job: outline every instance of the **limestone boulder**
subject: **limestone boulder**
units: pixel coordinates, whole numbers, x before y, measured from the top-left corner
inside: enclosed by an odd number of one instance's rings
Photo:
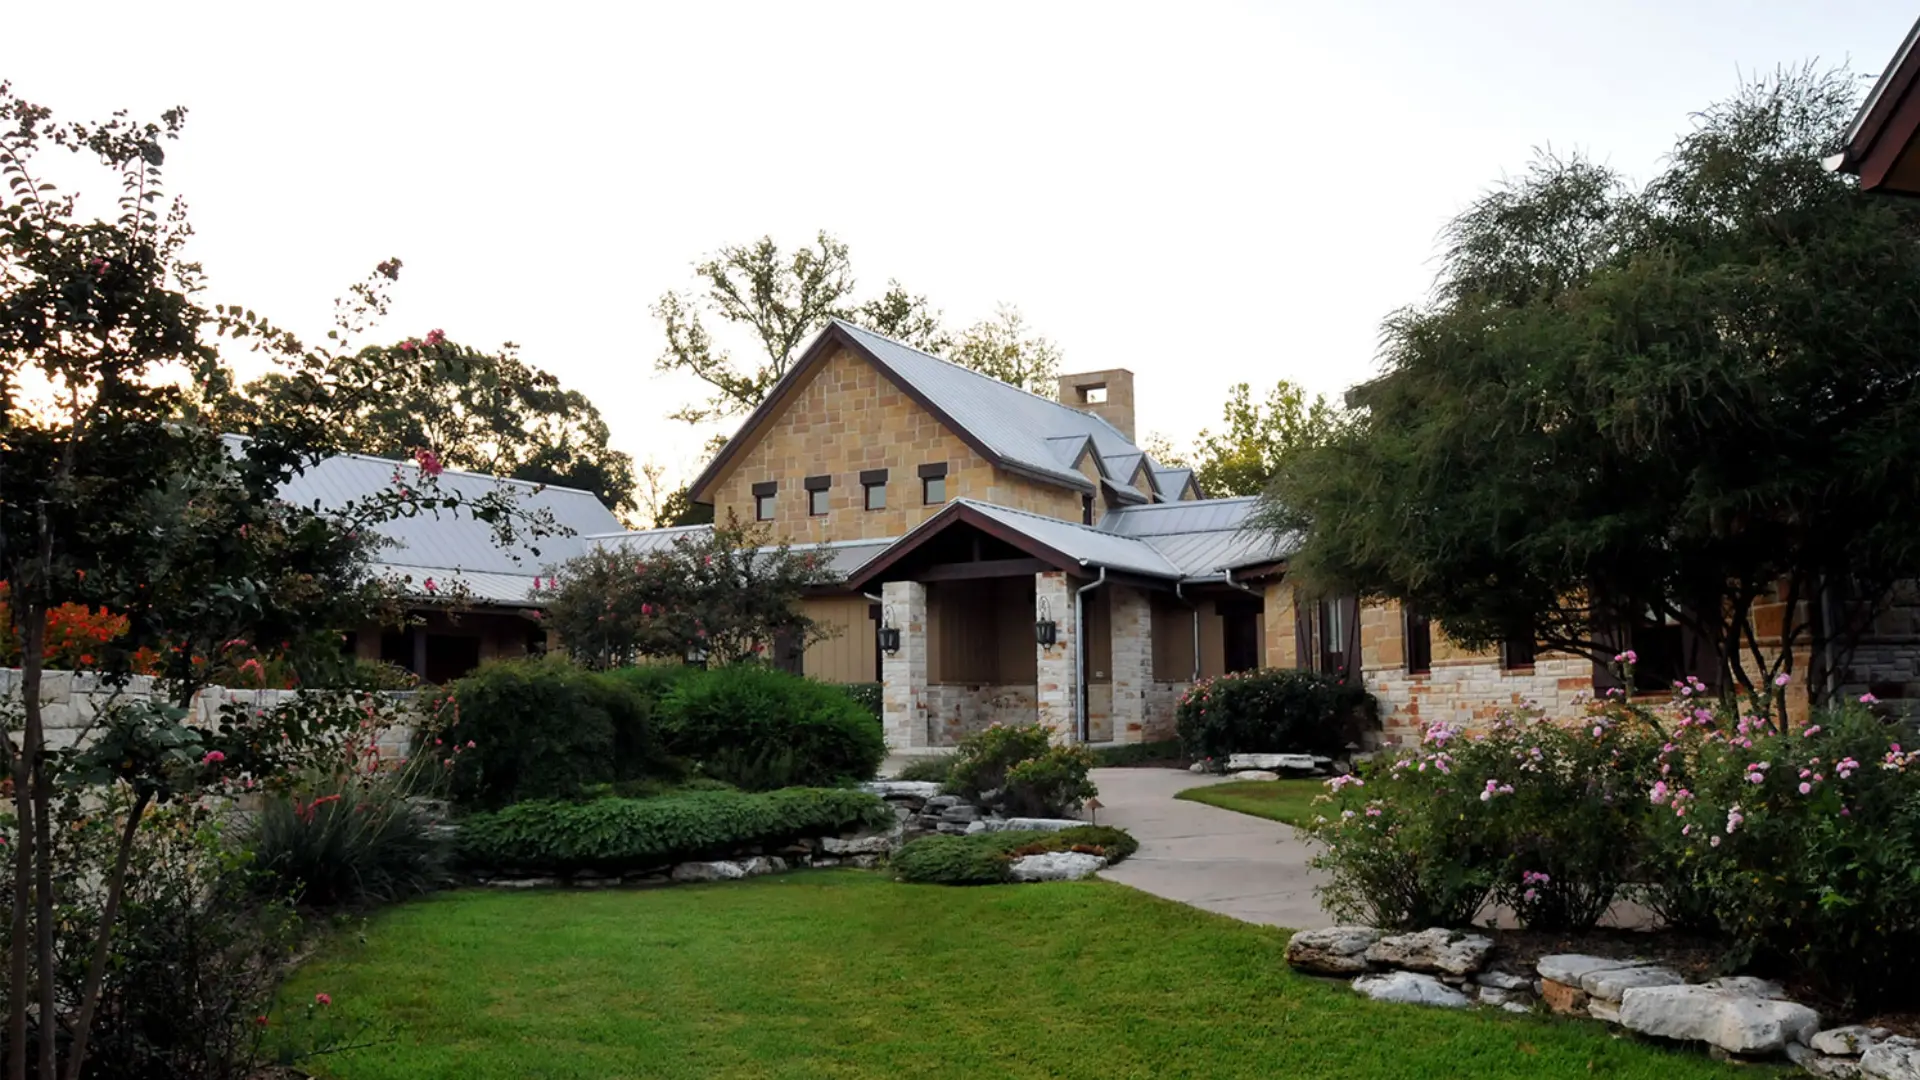
[[[981,819],[973,824],[980,826],[977,830],[970,827],[970,831],[1041,831],[1054,832],[1084,826],[1087,822],[1074,819],[1014,817],[1014,818],[991,818]]]
[[[1572,986],[1579,987],[1586,976],[1603,971],[1614,971],[1636,966],[1643,966],[1645,962],[1581,954],[1553,954],[1540,957],[1536,964],[1536,971],[1541,977]]]
[[[1707,988],[1771,999],[1784,1000],[1788,997],[1783,987],[1778,982],[1751,976],[1733,976],[1714,979],[1704,984]]]
[[[830,837],[822,838],[821,849],[829,855],[841,856],[889,853],[895,845],[897,838],[894,834],[875,834],[850,838]]]
[[[1484,971],[1474,976],[1474,982],[1481,986],[1511,992],[1532,991],[1533,980],[1525,976],[1498,971]]]
[[[1380,929],[1362,926],[1337,926],[1329,928],[1300,931],[1289,940],[1285,955],[1287,963],[1294,968],[1314,974],[1349,975],[1366,972],[1371,967],[1365,956],[1366,951],[1384,935]]]
[[[1415,933],[1385,936],[1368,948],[1365,958],[1377,965],[1414,971],[1461,976],[1471,976],[1483,968],[1493,948],[1493,941],[1484,936],[1438,928],[1432,928]]]
[[[1894,1036],[1879,1042],[1865,1050],[1860,1059],[1860,1073],[1875,1080],[1920,1080],[1920,1041],[1908,1037]]]
[[[1859,1056],[1872,1046],[1890,1037],[1892,1033],[1886,1028],[1865,1026],[1856,1024],[1829,1029],[1818,1033],[1809,1040],[1809,1047],[1824,1054],[1839,1056]]]
[[[1798,1043],[1790,1043],[1786,1048],[1786,1055],[1790,1061],[1812,1075],[1830,1080],[1852,1080],[1862,1074],[1859,1060],[1853,1057],[1828,1055]]]
[[[1365,975],[1355,979],[1352,985],[1355,991],[1373,1000],[1451,1008],[1463,1008],[1471,1005],[1471,999],[1430,975],[1404,971],[1395,971],[1376,975]]]
[[[1261,753],[1230,754],[1226,767],[1229,773],[1256,770],[1279,771],[1314,771],[1322,760],[1306,754]]]
[[[1047,882],[1080,880],[1107,866],[1107,860],[1103,857],[1087,853],[1069,852],[1046,852],[1023,857],[1010,864],[1010,878],[1016,882]]]
[[[1732,1054],[1761,1055],[1781,1053],[1789,1043],[1806,1041],[1819,1030],[1819,1015],[1812,1009],[1797,1003],[1703,986],[1674,985],[1629,988],[1622,997],[1619,1024],[1641,1034],[1677,1040],[1702,1042]]]
[[[886,780],[869,782],[861,785],[862,790],[886,800],[914,800],[925,801],[941,796],[941,785],[933,782]]]
[[[1261,770],[1248,770],[1232,774],[1232,779],[1236,781],[1276,781],[1281,778],[1279,774],[1271,771]]]
[[[1687,981],[1680,974],[1664,967],[1646,965],[1596,971],[1583,976],[1580,981],[1581,989],[1596,999],[1618,1004],[1621,1000],[1625,991],[1631,988],[1680,985]]]

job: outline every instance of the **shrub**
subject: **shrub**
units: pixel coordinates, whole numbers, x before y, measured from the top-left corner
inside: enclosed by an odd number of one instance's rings
[[[1490,894],[1509,907],[1524,926],[1555,931],[1591,929],[1639,868],[1647,813],[1645,795],[1659,744],[1652,727],[1630,709],[1599,707],[1580,725],[1564,725],[1526,716],[1505,716],[1487,732],[1469,737],[1447,724],[1430,725],[1418,749],[1360,777],[1334,779],[1332,808],[1305,828],[1327,846],[1313,861],[1332,876],[1322,893],[1329,909],[1344,918],[1366,918],[1381,926],[1459,925],[1469,921]]]
[[[630,689],[633,680],[588,672],[557,656],[490,662],[453,685],[450,699],[438,712],[437,723],[423,727],[415,756],[438,756],[433,739],[451,747],[472,745],[450,771],[449,792],[456,801],[483,807],[498,807],[521,799],[577,797],[586,787],[663,772],[668,768],[652,736],[648,700]]]
[[[965,885],[997,884],[1007,880],[1011,862],[1019,856],[1047,852],[1079,850],[1103,855],[1114,865],[1137,852],[1137,840],[1121,829],[1103,826],[1083,826],[1053,832],[1013,831],[952,836],[938,835],[919,838],[903,846],[893,857],[892,866],[899,880],[924,884]]]
[[[756,665],[737,665],[695,673],[679,681],[660,703],[659,732],[669,752],[695,765],[704,775],[729,782],[745,790],[769,790],[790,786],[827,786],[872,778],[887,752],[880,723],[836,687]]]
[[[549,801],[523,802],[498,811],[471,815],[463,824],[458,842],[462,860],[472,867],[515,872],[570,873],[585,871],[613,874],[653,869],[688,858],[732,856],[749,848],[778,846],[798,839],[838,833],[852,827],[890,825],[893,816],[875,796],[853,790],[792,788],[765,793],[699,792],[642,799],[607,798],[585,803]]]
[[[1651,881],[1682,883],[1680,907],[1712,913],[1739,960],[1806,981],[1843,1003],[1868,1009],[1912,1003],[1911,971],[1920,961],[1920,753],[1903,749],[1900,734],[1857,706],[1821,713],[1805,730],[1783,733],[1753,718],[1717,716],[1703,709],[1684,713],[1660,756],[1664,774],[1641,800],[1653,808]]]
[[[1176,730],[1189,758],[1222,758],[1234,753],[1304,753],[1334,756],[1359,739],[1362,728],[1377,719],[1377,704],[1367,691],[1322,673],[1284,669],[1261,669],[1200,680],[1182,696],[1176,708]]]
[[[1074,811],[1087,799],[1098,793],[1087,774],[1094,764],[1091,753],[1080,746],[1052,746],[1049,730],[1037,724],[995,725],[963,739],[953,756],[948,790],[1009,816],[1061,817]]]
[[[913,760],[900,770],[895,778],[902,781],[930,782],[945,785],[950,781],[954,770],[955,756],[950,753],[941,755],[917,758]]]
[[[841,689],[852,699],[871,714],[877,722],[883,719],[883,684],[875,682],[841,684]]]

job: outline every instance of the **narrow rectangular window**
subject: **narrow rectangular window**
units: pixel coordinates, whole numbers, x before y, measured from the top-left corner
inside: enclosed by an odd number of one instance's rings
[[[1431,672],[1432,660],[1432,638],[1431,623],[1427,616],[1412,608],[1406,610],[1405,643],[1406,671],[1411,674],[1424,674]]]
[[[928,505],[936,505],[945,502],[947,497],[946,477],[948,470],[947,464],[942,462],[920,465],[917,470],[923,485],[923,504]]]
[[[774,519],[777,490],[777,481],[767,481],[754,484],[752,488],[752,494],[754,501],[755,521],[769,521]]]
[[[1509,670],[1534,667],[1536,657],[1536,647],[1531,637],[1509,639],[1501,644],[1501,663],[1503,669]]]
[[[888,477],[888,470],[884,469],[864,470],[859,476],[863,489],[865,509],[870,511],[886,509],[886,488]]]
[[[817,475],[804,478],[802,487],[807,491],[808,512],[810,516],[825,516],[829,511],[831,477],[827,475]]]
[[[1093,525],[1093,508],[1094,500],[1092,495],[1088,495],[1082,494],[1082,523],[1085,525]]]

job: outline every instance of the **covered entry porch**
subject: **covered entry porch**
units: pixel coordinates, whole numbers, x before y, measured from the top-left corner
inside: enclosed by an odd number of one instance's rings
[[[878,600],[884,719],[888,743],[895,751],[948,746],[993,724],[1041,723],[1061,742],[1136,743],[1172,738],[1176,699],[1195,679],[1261,665],[1267,648],[1264,595],[1246,584],[1186,581],[1179,568],[1140,541],[1065,522],[983,504],[957,502],[869,563],[848,583]]]

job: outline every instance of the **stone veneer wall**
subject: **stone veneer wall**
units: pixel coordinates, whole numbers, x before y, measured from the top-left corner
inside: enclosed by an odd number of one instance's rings
[[[1504,711],[1526,707],[1560,719],[1577,719],[1584,702],[1592,696],[1591,663],[1583,658],[1543,656],[1532,667],[1506,670],[1495,660],[1436,662],[1430,672],[1416,675],[1393,669],[1366,671],[1367,686],[1380,702],[1383,742],[1389,746],[1407,746],[1418,742],[1420,724],[1442,721],[1471,728],[1484,728]]]
[[[1174,682],[1155,681],[1148,686],[1146,698],[1146,721],[1140,742],[1160,742],[1176,738],[1175,711],[1179,699],[1192,684],[1186,681]]]
[[[842,348],[828,358],[716,479],[708,494],[721,521],[731,512],[748,523],[756,519],[752,484],[770,480],[779,483],[772,526],[777,536],[798,543],[900,537],[944,507],[924,504],[917,466],[945,462],[947,499],[966,497],[1077,522],[1081,515],[1081,492],[1070,487],[1038,482],[996,468],[860,356]],[[859,478],[862,470],[888,468],[887,508],[868,512]],[[813,475],[829,475],[828,514],[810,515],[802,480]]]
[[[1006,725],[1030,724],[1035,720],[1037,705],[1035,688],[1030,685],[978,685],[936,684],[928,687],[926,695],[931,745],[943,747],[956,746],[962,738],[983,730],[995,723]]]
[[[887,746],[892,749],[929,746],[930,734],[928,720],[928,612],[926,586],[916,582],[888,582],[883,587],[883,602],[900,634],[900,647],[896,652],[882,655],[883,690],[882,695],[883,727]]]
[[[152,677],[133,676],[123,685],[115,685],[90,672],[46,671],[42,675],[41,702],[48,743],[54,749],[68,749],[78,744],[101,713],[114,704],[153,699],[158,695]],[[234,702],[250,708],[271,709],[298,700],[303,692],[295,690],[207,687],[198,692],[192,702],[190,722],[211,727],[224,703]],[[382,752],[405,756],[412,728],[398,725],[383,732],[379,740]],[[19,702],[21,694],[21,670],[0,668],[0,700]],[[412,693],[387,693],[386,698],[411,702]]]

